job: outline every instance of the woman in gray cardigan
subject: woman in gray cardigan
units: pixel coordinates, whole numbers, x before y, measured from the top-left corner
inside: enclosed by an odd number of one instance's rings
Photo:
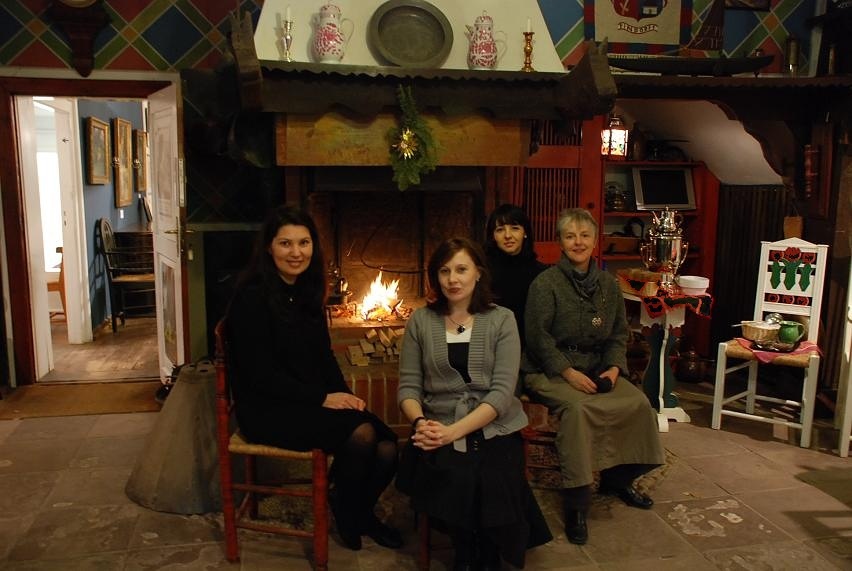
[[[427,268],[430,294],[427,306],[416,311],[408,321],[400,357],[400,381],[398,400],[401,410],[412,423],[411,443],[420,451],[414,466],[412,480],[404,491],[411,495],[413,507],[445,525],[451,536],[455,550],[455,569],[500,569],[500,557],[517,567],[523,567],[526,548],[548,542],[552,537],[525,479],[523,445],[519,432],[528,422],[515,392],[520,358],[520,340],[512,311],[491,304],[484,258],[479,246],[464,237],[444,241],[431,256]]]
[[[634,479],[664,462],[664,453],[658,437],[656,415],[644,394],[627,380],[626,343],[628,334],[623,297],[614,276],[599,270],[591,258],[598,234],[597,223],[587,210],[571,208],[560,215],[556,228],[563,255],[557,265],[542,272],[531,284],[526,305],[526,351],[522,368],[525,389],[533,399],[546,405],[560,420],[556,443],[562,477],[566,535],[571,543],[585,544],[588,536],[586,514],[591,502],[591,486],[596,471],[601,471],[600,492],[615,494],[630,506],[648,509],[654,504],[650,498],[633,487]]]

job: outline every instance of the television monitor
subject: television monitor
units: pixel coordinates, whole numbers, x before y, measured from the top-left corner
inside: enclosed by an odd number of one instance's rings
[[[692,169],[687,167],[643,166],[633,168],[632,174],[637,210],[661,210],[667,207],[672,210],[696,210],[696,204],[692,176]]]

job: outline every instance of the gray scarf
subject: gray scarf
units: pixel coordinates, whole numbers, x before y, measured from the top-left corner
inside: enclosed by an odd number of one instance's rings
[[[579,272],[573,265],[568,258],[563,255],[558,264],[558,266],[563,273],[573,284],[582,297],[586,299],[592,299],[593,294],[598,290],[600,272],[594,260],[590,260],[589,268],[586,273]]]

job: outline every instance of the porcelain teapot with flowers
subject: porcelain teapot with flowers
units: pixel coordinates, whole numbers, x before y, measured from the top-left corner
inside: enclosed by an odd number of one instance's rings
[[[342,14],[339,7],[331,3],[327,3],[321,7],[317,18],[314,19],[315,27],[313,42],[314,52],[319,62],[326,63],[338,63],[343,59],[346,46],[354,30],[354,25],[351,20],[342,18]],[[348,33],[344,32],[343,27],[348,24],[349,29]]]
[[[466,25],[466,34],[469,39],[468,62],[469,67],[474,70],[489,70],[494,68],[506,49],[505,39],[494,39],[493,20],[484,10],[481,16],[477,17],[473,27]],[[500,31],[496,33],[505,36],[505,32]]]

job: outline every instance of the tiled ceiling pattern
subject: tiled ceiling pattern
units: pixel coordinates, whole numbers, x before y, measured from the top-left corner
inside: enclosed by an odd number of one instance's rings
[[[238,8],[257,19],[263,0],[114,0],[102,3],[110,18],[110,25],[97,35],[94,46],[95,69],[110,70],[142,70],[175,71],[188,68],[210,68],[215,66],[228,51],[227,36],[230,26],[228,16]],[[71,55],[64,33],[50,23],[48,0],[22,0],[0,2],[0,65],[30,67],[70,68]]]
[[[243,12],[249,12],[257,20],[263,0],[108,0],[103,3],[111,19],[111,25],[99,34],[95,43],[95,69],[176,71],[182,68],[213,68],[227,51],[228,14],[239,8]],[[724,54],[728,56],[750,53],[758,48],[769,54],[776,54],[775,60],[767,72],[781,72],[785,40],[791,32],[801,39],[802,51],[801,71],[806,72],[810,30],[805,23],[813,7],[813,0],[772,0],[772,11],[725,10]],[[70,52],[63,34],[50,25],[47,13],[50,0],[4,0],[0,5],[0,65],[61,68],[69,68]],[[584,12],[596,0],[538,0],[558,54],[566,65],[574,65],[582,55],[582,44],[585,39]],[[693,0],[693,31],[698,29],[713,0]]]

